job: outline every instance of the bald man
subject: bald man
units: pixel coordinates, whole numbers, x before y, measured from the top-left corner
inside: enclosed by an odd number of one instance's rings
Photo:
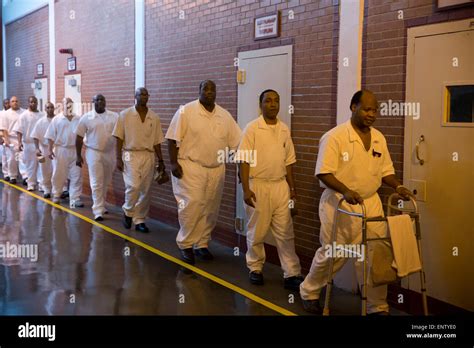
[[[327,282],[329,267],[329,258],[326,251],[331,239],[334,214],[340,199],[345,198],[341,208],[348,212],[361,213],[360,203],[365,203],[367,217],[384,216],[381,200],[377,192],[382,182],[394,189],[402,198],[407,199],[412,193],[396,179],[394,169],[385,138],[381,132],[372,127],[377,115],[378,103],[374,94],[366,89],[355,93],[350,102],[351,119],[325,133],[320,140],[319,150],[315,173],[320,182],[321,187],[325,188],[321,197],[319,207],[319,215],[321,223],[320,234],[321,247],[316,251],[310,270],[300,287],[300,294],[306,311],[316,314],[320,314],[319,298],[320,292]],[[338,223],[336,234],[336,243],[341,245],[352,244],[360,244],[362,233],[360,220],[343,215]],[[386,301],[387,285],[373,287],[369,277],[367,292],[367,310],[368,314],[388,315],[389,307]],[[367,225],[367,234],[373,238],[386,236],[385,224],[372,222]],[[360,286],[362,282],[362,269],[363,261],[357,260],[355,266]],[[342,267],[347,260],[339,257],[334,260],[334,274]],[[367,254],[371,260],[371,243]]]
[[[13,129],[17,134],[19,144],[20,148],[23,152],[23,161],[25,166],[27,186],[27,191],[34,191],[37,185],[38,163],[36,155],[36,150],[33,138],[32,138],[31,134],[38,120],[44,116],[44,113],[38,110],[38,99],[34,96],[30,96],[28,100],[29,106],[27,110],[21,114],[19,119]]]
[[[82,172],[80,167],[76,165],[76,152],[75,145],[76,137],[74,130],[79,123],[80,117],[73,113],[73,101],[69,98],[63,99],[63,112],[53,118],[46,132],[45,137],[49,143],[49,155],[50,159],[55,160],[55,165],[53,165],[52,184],[53,202],[57,204],[61,203],[61,196],[66,179],[70,179],[69,192],[69,200],[70,208],[75,208],[84,206],[80,198],[82,193]]]
[[[21,108],[17,97],[13,96],[10,100],[10,108],[5,112],[3,121],[0,126],[3,132],[4,144],[6,148],[7,158],[8,175],[7,179],[13,184],[16,184],[18,179],[19,171],[20,143],[19,145],[17,135],[14,128],[20,117],[20,116],[25,110]]]
[[[40,184],[43,191],[43,198],[51,198],[52,186],[52,181],[53,163],[55,166],[55,161],[53,162],[49,157],[49,141],[45,137],[46,132],[52,120],[55,116],[55,106],[50,102],[48,102],[45,107],[46,113],[36,124],[31,134],[35,145],[37,158],[39,162],[39,167],[41,171]]]
[[[85,156],[87,163],[93,202],[92,210],[96,221],[103,221],[103,216],[107,212],[105,204],[108,187],[112,180],[112,176],[116,165],[116,139],[111,135],[118,118],[118,114],[106,109],[106,98],[101,94],[97,94],[93,98],[94,109],[82,116],[75,130],[76,138],[76,164],[81,167],[84,161],[82,157],[82,147],[84,142],[86,147]]]
[[[145,222],[149,210],[151,195],[151,185],[153,181],[155,169],[155,156],[158,157],[159,170],[164,172],[165,168],[161,148],[161,144],[164,140],[160,119],[156,113],[149,109],[147,105],[149,94],[146,88],[142,87],[135,90],[135,105],[122,111],[119,116],[112,134],[117,140],[117,169],[122,172],[125,185],[125,201],[122,207],[124,212],[124,227],[130,229],[133,221],[136,231],[146,233],[150,232]]]
[[[236,149],[240,140],[241,130],[229,112],[215,102],[216,98],[216,84],[210,80],[205,80],[200,83],[199,90],[199,98],[188,103],[175,112],[166,135],[172,168],[172,180],[173,192],[178,205],[178,215],[180,227],[176,240],[183,260],[191,265],[195,263],[195,254],[202,260],[212,260],[213,256],[208,248],[212,232],[216,225],[224,186],[225,172],[225,163],[219,157],[219,153]]]

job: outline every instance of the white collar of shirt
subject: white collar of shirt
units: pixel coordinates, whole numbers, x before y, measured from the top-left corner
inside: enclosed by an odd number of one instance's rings
[[[90,117],[92,119],[96,118],[97,117],[105,117],[107,113],[107,110],[106,110],[102,113],[101,114],[97,113],[95,109],[93,109],[91,114]]]
[[[258,128],[263,129],[270,130],[270,128],[268,124],[266,122],[263,116],[264,115],[260,115],[258,119]],[[281,122],[277,115],[277,123],[275,124],[277,129],[281,130]]]
[[[64,114],[65,113],[61,113],[58,115],[54,117],[62,118],[61,117],[67,120],[68,121],[69,121],[68,119]],[[77,116],[73,114],[71,119],[70,122],[71,121],[77,117]]]
[[[41,115],[41,112],[38,110],[35,112],[28,109],[25,111],[30,114],[38,116],[39,115]]]
[[[149,106],[148,109],[147,113],[145,117],[145,119],[147,118],[151,119],[150,110]],[[133,110],[138,117],[140,117],[140,115],[137,110],[135,105],[133,108]]]
[[[365,146],[362,141],[360,137],[355,130],[351,122],[350,118],[346,123],[347,128],[349,136],[349,141],[352,142],[358,142],[363,146]],[[378,148],[380,144],[381,143],[377,133],[376,133],[372,127],[370,127],[371,139],[371,147],[374,148]]]
[[[212,112],[209,112],[201,103],[198,98],[197,102],[199,106],[200,114],[201,115],[209,118],[212,117],[217,116],[215,117],[220,117],[220,115],[218,111],[217,113],[218,106],[216,102]]]

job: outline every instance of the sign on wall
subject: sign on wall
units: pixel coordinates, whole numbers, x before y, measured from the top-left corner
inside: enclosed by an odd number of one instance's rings
[[[44,72],[44,64],[42,63],[38,64],[37,63],[37,68],[36,72],[37,76],[43,76]]]
[[[68,71],[75,71],[76,69],[76,57],[71,57],[67,59],[67,67]]]
[[[254,21],[254,40],[258,40],[270,38],[279,37],[280,35],[280,12],[278,11],[272,14],[259,17],[256,17]]]

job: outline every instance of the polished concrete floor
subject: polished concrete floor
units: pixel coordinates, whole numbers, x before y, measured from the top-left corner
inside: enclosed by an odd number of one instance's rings
[[[282,273],[278,266],[265,264],[265,286],[256,286],[249,284],[244,255],[235,256],[234,249],[212,242],[210,248],[215,256],[213,262],[197,261],[196,267],[241,289],[240,293],[207,278],[136,244],[57,208],[9,185],[0,182],[1,207],[0,218],[0,245],[37,245],[38,260],[8,256],[0,259],[0,315],[280,315],[283,309],[299,315],[306,314],[302,308],[298,293],[283,289]],[[179,253],[175,243],[176,229],[155,220],[147,222],[152,232],[144,235],[121,227],[121,208],[110,206],[108,214],[102,224],[172,256],[179,258]],[[358,296],[336,289],[333,296],[332,315],[358,315],[360,311],[360,301]],[[75,209],[80,214],[91,219],[91,201],[85,197],[86,207]],[[272,305],[266,306],[254,299],[253,295],[267,301]],[[240,294],[247,290],[252,296]],[[62,205],[69,208],[65,200]]]

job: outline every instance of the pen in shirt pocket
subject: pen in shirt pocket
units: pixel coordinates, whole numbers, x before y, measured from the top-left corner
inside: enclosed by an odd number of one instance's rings
[[[378,152],[373,149],[372,153],[373,155],[373,157],[381,157],[382,154]]]

